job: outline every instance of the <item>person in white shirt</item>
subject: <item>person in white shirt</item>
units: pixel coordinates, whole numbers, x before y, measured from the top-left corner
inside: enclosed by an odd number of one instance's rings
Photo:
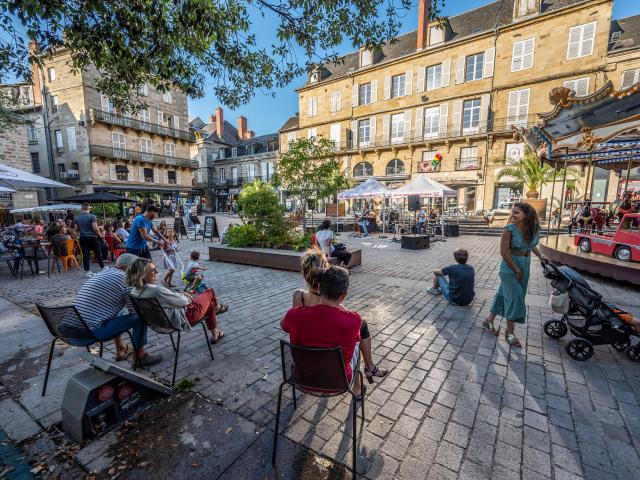
[[[352,254],[343,248],[336,248],[333,243],[334,235],[333,231],[331,229],[331,222],[329,219],[325,219],[320,226],[320,229],[315,233],[316,242],[327,258],[333,257],[339,259],[344,266],[348,265]]]
[[[418,216],[418,221],[416,226],[417,232],[418,234],[422,233],[426,221],[427,213],[423,206],[422,206],[418,212],[417,218]]]

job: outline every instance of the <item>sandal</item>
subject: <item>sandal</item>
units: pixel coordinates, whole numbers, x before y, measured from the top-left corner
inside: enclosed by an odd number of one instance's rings
[[[224,313],[229,310],[229,305],[227,304],[220,304],[220,308],[216,313],[216,315]]]
[[[364,371],[366,379],[371,385],[374,381],[373,377],[377,377],[382,378],[386,376],[389,372],[389,370],[379,368],[376,364],[372,370],[370,370],[365,367]]]
[[[482,324],[482,328],[496,336],[499,336],[500,331],[500,327],[498,327],[497,331],[494,326],[493,321],[489,321],[488,319],[485,319]]]
[[[510,346],[515,347],[521,347],[521,344],[517,337],[516,337],[514,333],[511,333],[505,332],[505,339]]]
[[[211,345],[212,344],[216,344],[220,342],[223,338],[225,336],[224,332],[219,332],[218,336],[215,338],[212,337],[210,340]]]
[[[125,360],[131,356],[133,352],[133,348],[128,344],[127,344],[123,355],[118,355],[117,353],[115,359],[117,362]]]

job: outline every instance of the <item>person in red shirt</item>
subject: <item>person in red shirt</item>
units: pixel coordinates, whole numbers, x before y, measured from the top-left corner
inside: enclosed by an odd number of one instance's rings
[[[290,344],[312,347],[341,347],[348,381],[352,380],[359,353],[360,331],[362,320],[358,313],[347,310],[340,306],[348,294],[349,278],[348,271],[341,267],[331,266],[321,274],[319,290],[320,294],[319,304],[312,306],[299,306],[290,309],[281,322],[282,329],[289,334]],[[352,391],[357,395],[365,394],[365,386],[360,384],[360,376],[356,375]]]

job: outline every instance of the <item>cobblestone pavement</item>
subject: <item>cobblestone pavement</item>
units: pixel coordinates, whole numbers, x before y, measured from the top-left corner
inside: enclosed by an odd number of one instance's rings
[[[343,234],[340,240],[363,249],[363,265],[353,270],[346,306],[363,314],[373,335],[374,360],[392,371],[387,378],[368,387],[365,422],[359,424],[358,455],[360,472],[370,479],[528,478],[580,479],[636,478],[640,463],[640,367],[609,346],[596,347],[595,357],[586,362],[575,362],[564,353],[565,338],[557,342],[543,334],[541,325],[553,316],[546,304],[551,287],[534,260],[529,289],[527,323],[515,331],[526,347],[510,350],[503,338],[498,339],[479,329],[498,284],[499,239],[488,237],[459,237],[421,251],[403,250],[389,239],[352,239]],[[268,434],[272,430],[280,375],[279,340],[285,337],[278,324],[291,302],[292,290],[304,286],[300,274],[206,261],[205,281],[231,309],[218,320],[227,337],[214,348],[215,361],[210,360],[200,330],[185,335],[176,377],[198,378],[195,389]],[[31,339],[11,342],[0,349],[0,382],[39,426],[46,428],[59,421],[59,402],[68,375],[85,367],[74,348],[55,358],[49,392],[42,402],[38,392],[46,367],[47,334],[33,318]],[[351,455],[350,402],[345,398],[319,399],[303,395],[284,425],[284,435],[293,443],[301,444],[323,456],[349,466]],[[5,313],[12,309],[10,302],[32,310],[35,302],[64,303],[71,299],[84,279],[78,271],[11,281],[5,266],[0,266],[0,295],[5,299],[0,308]],[[458,307],[425,293],[433,270],[452,262],[452,251],[460,245],[468,249],[476,272],[476,299],[470,307]],[[588,276],[589,281],[611,302],[630,309],[638,309],[638,288]],[[166,360],[151,369],[150,374],[169,382],[172,371],[172,353],[168,337],[151,334],[149,350],[162,352]],[[183,240],[180,252],[184,259],[193,248],[206,254],[208,242]]]

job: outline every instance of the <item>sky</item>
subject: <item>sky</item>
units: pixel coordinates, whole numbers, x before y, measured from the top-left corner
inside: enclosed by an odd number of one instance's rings
[[[257,92],[254,98],[247,104],[235,110],[231,110],[220,104],[213,94],[207,95],[201,99],[189,99],[189,117],[198,116],[206,122],[209,115],[215,112],[216,107],[221,106],[224,110],[224,118],[235,126],[239,115],[244,115],[248,121],[248,128],[255,131],[256,135],[260,135],[277,132],[287,119],[298,111],[298,97],[295,89],[301,87],[305,81],[305,77],[300,77],[284,88],[276,90],[272,94],[268,92]],[[274,41],[277,24],[274,18],[259,18],[259,27],[254,30],[259,46],[269,48]],[[490,0],[447,0],[441,14],[447,16],[453,16],[490,3]],[[614,7],[613,18],[617,19],[633,15],[640,14],[640,0],[614,0]],[[414,6],[402,20],[400,34],[415,30],[417,26],[417,1],[413,0]],[[337,51],[341,54],[345,54],[355,50],[348,39]]]

